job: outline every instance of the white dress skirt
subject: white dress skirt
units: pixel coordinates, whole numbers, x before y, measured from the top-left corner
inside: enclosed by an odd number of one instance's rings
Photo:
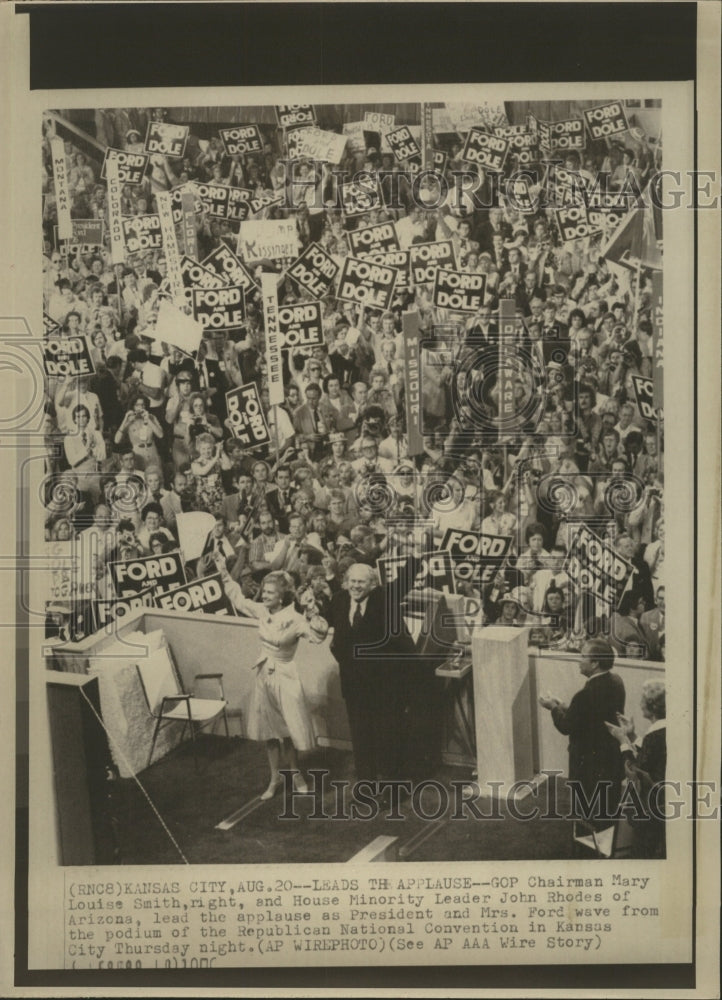
[[[317,745],[310,712],[294,659],[299,639],[312,636],[307,620],[290,605],[270,614],[263,603],[248,600],[241,594],[239,586],[233,581],[226,581],[226,592],[238,610],[258,620],[261,655],[254,665],[256,679],[249,704],[246,732],[249,738],[259,741],[290,738],[298,751],[310,751]]]

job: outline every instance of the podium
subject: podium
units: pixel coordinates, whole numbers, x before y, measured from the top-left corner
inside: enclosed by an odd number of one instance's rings
[[[532,780],[537,772],[535,729],[536,725],[535,696],[528,658],[528,628],[490,626],[475,632],[472,638],[472,655],[478,782],[482,793],[506,798],[510,787],[516,780]],[[501,789],[489,788],[488,782],[503,782]]]

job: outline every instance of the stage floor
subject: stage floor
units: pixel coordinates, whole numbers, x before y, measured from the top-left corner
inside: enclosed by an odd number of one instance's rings
[[[386,797],[378,806],[357,807],[359,813],[377,812],[370,818],[351,817],[349,790],[344,803],[332,782],[354,782],[353,759],[349,752],[321,748],[303,760],[303,770],[325,771],[323,791],[287,801],[282,792],[268,802],[257,801],[268,782],[267,763],[263,746],[245,739],[204,736],[198,739],[198,767],[194,762],[190,742],[139,774],[137,779],[117,780],[111,797],[118,863],[144,865],[188,862],[194,864],[291,863],[344,863],[379,837],[395,838],[392,853],[400,861],[453,861],[569,858],[571,850],[570,823],[565,820],[520,820],[510,816],[505,806],[479,800],[476,804],[482,818],[459,806],[463,794],[453,783],[472,781],[471,769],[440,765],[427,777],[435,781],[394,809]],[[537,799],[527,798],[520,808],[521,812],[543,807],[549,795],[563,815],[568,799],[562,782]],[[225,829],[216,828],[226,819]]]

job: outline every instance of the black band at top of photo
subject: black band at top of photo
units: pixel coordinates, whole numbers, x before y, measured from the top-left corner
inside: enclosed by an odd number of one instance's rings
[[[219,3],[17,4],[16,13],[30,16],[30,89],[65,89],[129,87],[396,84],[448,83],[690,80],[696,76],[696,3]]]

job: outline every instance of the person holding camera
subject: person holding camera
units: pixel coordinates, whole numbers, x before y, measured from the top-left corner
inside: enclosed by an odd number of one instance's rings
[[[142,395],[137,395],[132,408],[126,414],[114,437],[115,444],[120,445],[129,442],[136,459],[136,466],[143,472],[147,466],[160,467],[161,463],[155,440],[163,440],[163,430],[157,418],[148,411],[148,399]]]

